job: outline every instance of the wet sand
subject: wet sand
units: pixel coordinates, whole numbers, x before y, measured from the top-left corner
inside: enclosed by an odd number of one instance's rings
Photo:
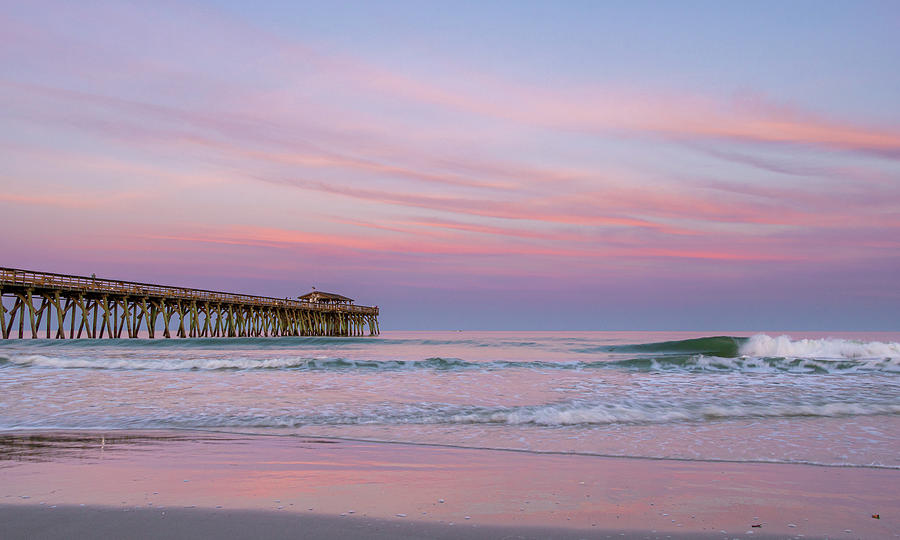
[[[5,538],[54,539],[59,538],[76,539],[113,538],[148,539],[165,538],[194,539],[225,538],[250,540],[272,538],[314,538],[337,539],[360,538],[379,540],[406,539],[476,540],[499,539],[545,539],[574,540],[587,538],[660,539],[719,538],[724,535],[685,533],[656,533],[598,529],[586,530],[541,527],[454,525],[368,518],[347,519],[316,515],[298,515],[263,511],[229,510],[220,511],[176,509],[163,510],[141,509],[124,510],[99,507],[58,507],[50,514],[34,506],[0,507],[0,530]],[[776,535],[758,534],[752,538],[782,538]]]
[[[0,433],[0,538],[212,537],[403,538],[602,538],[773,537],[894,538],[900,529],[900,470],[772,464],[672,461],[496,451],[278,436],[258,436],[187,431],[103,432]]]

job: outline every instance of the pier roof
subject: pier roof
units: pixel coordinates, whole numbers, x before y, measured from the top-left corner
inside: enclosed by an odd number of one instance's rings
[[[315,290],[314,291],[298,297],[300,300],[314,302],[347,303],[351,303],[355,300],[339,294]]]

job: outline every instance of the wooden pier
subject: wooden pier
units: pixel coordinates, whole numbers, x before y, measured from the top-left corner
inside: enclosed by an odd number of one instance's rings
[[[316,291],[295,299],[256,296],[115,280],[40,272],[0,267],[0,325],[3,340],[11,337],[82,338],[137,338],[143,330],[149,338],[193,337],[348,336],[379,335],[378,307],[354,305],[351,299],[339,295]],[[8,298],[12,308],[4,306],[3,298]]]

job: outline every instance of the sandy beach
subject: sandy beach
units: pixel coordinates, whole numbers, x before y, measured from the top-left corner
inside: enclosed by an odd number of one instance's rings
[[[268,436],[190,431],[48,431],[40,432],[8,432],[0,436],[0,538],[212,537],[401,538],[605,538],[768,537],[893,538],[900,527],[895,511],[900,505],[900,471],[849,467],[612,458],[470,449],[285,436]]]

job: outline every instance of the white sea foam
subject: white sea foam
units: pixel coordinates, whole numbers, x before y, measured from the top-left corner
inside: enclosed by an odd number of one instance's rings
[[[674,422],[735,419],[740,418],[837,417],[900,414],[900,404],[843,403],[836,402],[819,405],[741,405],[725,406],[709,405],[695,408],[677,407],[663,409],[650,407],[630,406],[586,406],[582,407],[553,405],[533,408],[455,415],[450,418],[452,423],[497,424],[559,426],[601,424],[669,423]]]
[[[900,359],[900,343],[893,342],[861,341],[834,338],[820,339],[801,339],[795,340],[785,335],[774,337],[762,333],[751,337],[741,346],[739,351],[743,356],[830,359]]]
[[[320,358],[269,358],[259,359],[237,358],[184,358],[86,357],[70,357],[35,355],[13,355],[8,360],[9,364],[24,367],[67,369],[151,370],[168,371],[195,370],[248,369],[323,368],[330,363],[334,363],[336,359]]]
[[[0,420],[0,428],[44,427],[93,428],[214,428],[219,429],[242,428],[292,428],[316,426],[330,427],[375,425],[381,428],[408,426],[494,425],[563,427],[570,426],[644,425],[677,424],[687,422],[707,424],[711,422],[746,419],[839,418],[885,415],[900,415],[900,403],[831,402],[818,405],[802,404],[677,405],[670,407],[646,406],[638,404],[618,405],[550,405],[509,408],[480,408],[463,412],[456,406],[433,407],[413,406],[372,408],[368,410],[343,411],[338,409],[309,413],[237,408],[213,411],[174,411],[142,409],[140,415],[100,419],[93,413],[45,415],[44,419],[7,423]]]
[[[893,356],[817,357],[812,350],[811,357],[778,353],[755,346],[740,350],[743,356],[732,358],[697,354],[690,356],[663,356],[611,361],[515,361],[469,362],[455,358],[431,358],[420,360],[369,360],[322,356],[313,357],[289,356],[256,357],[207,355],[179,356],[164,355],[154,356],[139,354],[90,356],[31,354],[0,356],[0,367],[28,367],[50,369],[76,369],[156,371],[263,370],[333,371],[352,370],[389,371],[424,369],[433,370],[476,369],[480,370],[519,369],[548,370],[624,369],[644,371],[691,372],[789,373],[804,374],[900,373],[900,354]],[[875,344],[890,347],[898,344]]]
[[[248,358],[239,356],[225,357],[162,357],[130,356],[108,357],[104,356],[88,357],[66,356],[51,356],[35,354],[0,357],[0,365],[43,368],[64,369],[143,370],[170,371],[201,370],[259,370],[274,369],[319,370],[361,369],[380,370],[398,370],[422,368],[443,369],[468,366],[472,364],[457,359],[431,358],[417,361],[359,360],[330,357],[301,357],[295,356],[259,358]]]
[[[650,359],[648,369],[655,371],[720,372],[765,373],[790,373],[805,374],[809,373],[832,374],[846,374],[879,372],[900,373],[900,357],[892,358],[861,358],[857,359],[843,358],[834,359],[826,358],[744,356],[736,358],[695,355],[687,359],[677,358],[658,358]]]

